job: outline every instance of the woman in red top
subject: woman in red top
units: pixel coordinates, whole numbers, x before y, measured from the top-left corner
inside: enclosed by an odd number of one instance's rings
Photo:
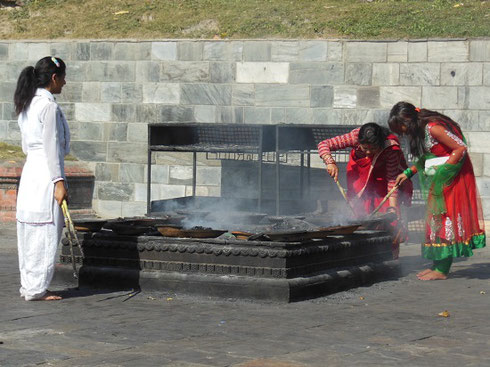
[[[389,126],[395,133],[407,135],[410,141],[411,153],[419,159],[416,164],[399,175],[396,182],[402,183],[419,171],[423,193],[427,196],[427,209],[425,242],[422,246],[422,256],[434,262],[433,267],[416,274],[422,280],[431,280],[446,279],[454,257],[472,256],[472,249],[485,247],[484,223],[471,160],[467,153],[466,141],[459,125],[448,117],[437,112],[418,108],[407,102],[399,102],[392,108],[389,119]]]
[[[360,216],[369,214],[376,208],[391,189],[395,186],[397,177],[407,166],[398,138],[387,129],[375,123],[368,123],[354,130],[347,134],[324,140],[318,144],[319,155],[325,163],[329,174],[337,181],[338,177],[338,168],[332,156],[331,151],[348,148],[352,148],[347,168],[347,195],[352,205],[360,212]],[[412,192],[411,182],[407,182],[400,190],[395,191],[379,212],[393,211],[400,217],[400,204],[410,205]],[[394,240],[393,257],[398,258],[399,244],[406,236],[396,236],[400,238]],[[391,223],[395,227],[399,226],[397,222]]]

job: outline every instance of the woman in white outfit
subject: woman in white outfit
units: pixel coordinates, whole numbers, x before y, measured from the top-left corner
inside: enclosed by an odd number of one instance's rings
[[[64,156],[69,153],[70,132],[64,115],[53,95],[60,93],[65,83],[65,63],[59,58],[47,56],[39,60],[34,67],[30,66],[23,69],[18,79],[14,100],[18,121],[22,136],[22,149],[27,156],[20,180],[17,201],[17,229],[19,264],[21,279],[20,295],[27,300],[61,300],[60,296],[48,291],[54,272],[56,250],[60,239],[63,227],[63,217],[60,205],[68,196],[64,171]]]

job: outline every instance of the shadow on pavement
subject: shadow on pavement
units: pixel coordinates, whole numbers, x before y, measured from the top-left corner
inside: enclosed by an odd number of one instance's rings
[[[107,294],[108,297],[99,300],[96,302],[101,302],[107,300],[119,298],[124,302],[129,299],[139,294],[142,291],[139,289],[134,289],[130,291],[126,290],[124,291],[120,291],[112,289],[101,289],[87,288],[68,288],[61,290],[54,291],[64,299],[77,298],[90,297],[90,296]]]
[[[490,263],[474,263],[463,269],[455,270],[451,271],[449,277],[452,278],[456,278],[479,279],[490,279]]]

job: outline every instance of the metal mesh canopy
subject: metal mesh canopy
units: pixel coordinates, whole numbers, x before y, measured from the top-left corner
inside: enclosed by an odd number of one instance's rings
[[[233,144],[237,145],[254,146],[258,146],[259,142],[260,128],[247,126],[220,126],[218,129],[211,126],[197,126],[196,131],[198,141],[200,144],[219,145],[229,145]]]
[[[273,135],[274,126],[235,124],[149,124],[149,144],[151,150],[174,151],[207,152],[258,152],[260,147],[264,148],[270,151],[274,150],[271,139]],[[261,144],[261,133],[265,138]]]
[[[323,127],[312,127],[311,130],[314,141],[316,145],[322,141],[330,138],[348,133],[352,130],[358,126],[325,126]]]
[[[291,124],[269,125],[235,124],[199,124],[195,123],[177,124],[149,124],[149,146],[152,151],[172,151],[228,153],[236,154],[245,153],[257,154],[261,151],[265,154],[269,152],[285,153],[316,152],[318,144],[323,140],[348,133],[359,126],[347,125],[305,125]],[[334,151],[333,155],[337,162],[347,162],[349,158],[350,148]],[[405,140],[401,140],[402,149],[406,152]]]
[[[149,124],[149,145],[152,150],[200,151],[204,152],[215,151],[245,152],[274,151],[278,150],[283,152],[294,151],[316,151],[319,141],[349,132],[357,126],[333,125],[294,125],[290,124],[272,125],[228,124]]]

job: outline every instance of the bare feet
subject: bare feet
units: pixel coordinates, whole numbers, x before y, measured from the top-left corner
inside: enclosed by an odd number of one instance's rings
[[[437,271],[430,271],[430,272],[418,278],[421,280],[443,280],[447,279],[447,275]]]
[[[53,301],[62,300],[62,297],[55,294],[49,291],[47,291],[45,295],[42,297],[35,300],[38,301]]]
[[[416,275],[419,279],[420,277],[425,275],[433,271],[433,270],[429,268],[427,269],[426,269],[416,274]]]

